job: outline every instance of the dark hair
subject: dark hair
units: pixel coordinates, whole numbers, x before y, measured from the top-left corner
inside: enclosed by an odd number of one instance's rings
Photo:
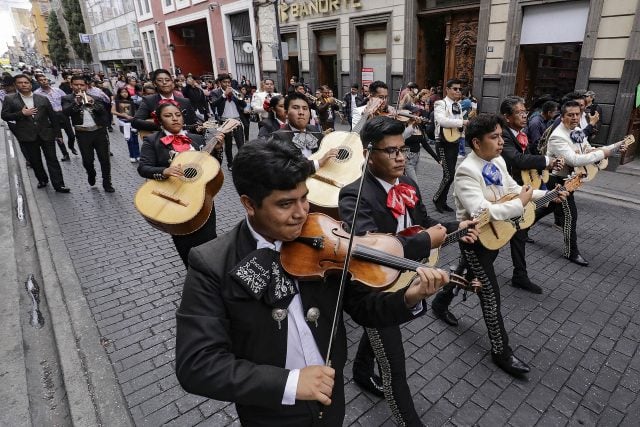
[[[525,103],[523,99],[517,96],[507,96],[502,102],[499,110],[501,115],[512,115],[516,105]]]
[[[276,117],[275,109],[278,104],[284,97],[281,95],[272,96],[269,102],[270,111],[269,112],[269,116],[273,119],[277,118]]]
[[[304,182],[311,173],[308,160],[302,154],[298,148],[290,144],[284,144],[272,139],[265,142],[258,140],[251,141],[243,145],[233,160],[232,175],[234,185],[239,195],[247,195],[260,208],[262,201],[275,190],[285,191],[294,189],[300,182]]]
[[[584,95],[576,91],[572,92],[570,92],[566,94],[562,97],[561,103],[564,104],[569,101],[573,101],[581,99],[584,99],[585,97]]]
[[[289,106],[291,101],[296,100],[302,100],[309,105],[309,101],[306,96],[298,92],[293,92],[285,97],[285,110],[287,110],[288,112]]]
[[[263,84],[267,81],[271,81],[274,85],[275,83],[275,81],[273,79],[269,78],[265,78],[265,80],[264,78],[262,82]]]
[[[369,85],[369,92],[372,94],[377,94],[377,89],[380,88],[388,89],[388,88],[387,84],[383,82],[378,80],[373,82]]]
[[[168,70],[164,69],[157,69],[152,72],[151,79],[153,81],[155,81],[158,75],[161,74],[165,74],[169,76],[171,79],[171,74]]]
[[[410,82],[407,84],[407,88],[418,88],[418,85],[414,82]]]
[[[359,89],[359,84],[357,83],[353,83],[351,86],[351,88]]]
[[[446,88],[450,88],[455,84],[462,84],[462,81],[459,79],[454,79],[456,78],[452,79],[451,79],[446,82]]]
[[[484,136],[495,131],[498,125],[505,127],[503,118],[495,114],[481,114],[476,117],[471,119],[468,123],[465,133],[465,138],[472,149],[474,148],[473,139],[477,139],[481,141]]]
[[[219,74],[217,80],[218,82],[222,82],[224,80],[231,80],[231,76],[229,74],[225,73],[221,74]]]
[[[167,103],[169,102],[158,105],[154,111],[155,116],[155,120],[156,118],[158,124],[161,125],[162,121],[161,120],[161,115],[163,110],[171,106],[175,107],[176,108],[180,111],[182,112],[182,110],[180,110],[180,106],[170,103]]]
[[[13,77],[14,84],[17,79],[22,78],[27,79],[31,84],[31,78],[27,75],[23,73],[19,74],[18,74],[14,76]]]
[[[130,96],[127,88],[124,86],[117,90],[115,97],[115,100],[121,100],[126,98],[124,98],[121,96],[121,92],[123,91],[127,93],[127,95],[126,99],[132,99],[131,98],[131,96]]]
[[[379,142],[386,136],[391,135],[400,135],[404,132],[405,128],[404,124],[397,120],[384,116],[377,116],[366,122],[360,133],[360,138],[365,149],[368,145],[370,143],[375,146]]]
[[[564,102],[561,108],[561,114],[563,117],[569,107],[576,107],[580,108],[580,104],[575,100],[569,100],[565,102]]]
[[[558,109],[558,103],[554,101],[546,101],[542,106],[542,113],[548,113],[550,112]]]
[[[85,76],[81,74],[73,74],[71,78],[71,82],[79,80],[81,80],[85,82],[85,84],[87,84],[87,80]]]
[[[306,92],[306,89],[303,83],[298,82],[298,83],[295,84],[294,87],[296,89],[300,87],[303,87],[305,90]]]

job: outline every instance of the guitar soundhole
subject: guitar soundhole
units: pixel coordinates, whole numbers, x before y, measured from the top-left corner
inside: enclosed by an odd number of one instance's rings
[[[336,161],[339,162],[344,162],[350,159],[352,153],[350,148],[346,147],[338,147],[338,153],[336,157]]]
[[[199,174],[200,173],[199,168],[194,165],[190,165],[183,168],[184,174],[184,175],[181,180],[188,181],[192,181],[196,180]]]

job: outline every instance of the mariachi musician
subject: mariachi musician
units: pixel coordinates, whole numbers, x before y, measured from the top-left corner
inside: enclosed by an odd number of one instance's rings
[[[323,131],[335,129],[335,117],[339,107],[335,99],[331,94],[331,90],[326,84],[321,87],[321,96],[317,102],[317,108],[320,124]]]
[[[205,144],[202,136],[183,131],[184,119],[180,106],[173,101],[159,105],[154,112],[158,125],[161,130],[145,137],[141,151],[138,172],[141,176],[148,179],[165,180],[171,177],[183,177],[184,173],[181,165],[172,165],[172,157],[176,154],[184,151],[201,150]],[[187,266],[188,255],[191,248],[213,239],[217,236],[216,231],[216,221],[215,208],[214,206],[208,220],[203,226],[191,234],[183,235],[173,235],[172,238],[176,248],[183,262]],[[218,144],[211,153],[220,163],[222,160],[222,144],[224,140],[224,133],[215,133]]]

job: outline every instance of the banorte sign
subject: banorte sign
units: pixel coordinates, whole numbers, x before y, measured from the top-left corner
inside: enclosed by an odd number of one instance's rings
[[[294,18],[301,18],[310,17],[318,15],[338,13],[341,9],[358,9],[362,7],[361,0],[318,0],[296,1],[288,4],[281,0],[279,5],[280,17],[280,22],[284,23]]]

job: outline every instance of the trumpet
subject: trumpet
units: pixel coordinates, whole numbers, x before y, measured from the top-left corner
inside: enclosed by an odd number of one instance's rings
[[[305,93],[305,95],[308,99],[314,103],[316,103],[318,100],[318,98],[308,93]]]
[[[339,100],[336,98],[334,98],[334,101],[339,107],[344,108],[345,104],[345,102],[341,100]]]

